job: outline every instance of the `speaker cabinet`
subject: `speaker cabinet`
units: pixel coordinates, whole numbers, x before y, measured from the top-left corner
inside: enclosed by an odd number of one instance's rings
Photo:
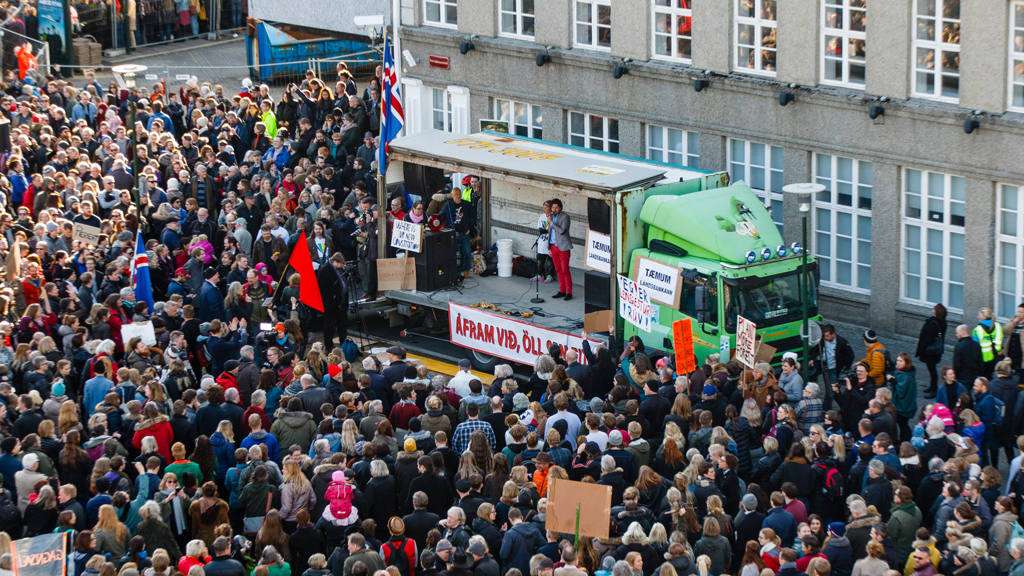
[[[454,231],[448,230],[435,233],[427,233],[424,238],[422,252],[416,255],[417,291],[432,291],[448,287],[452,285],[457,274],[455,235]]]
[[[587,270],[585,274],[584,281],[584,312],[588,313],[596,311],[611,309],[611,299],[610,294],[611,286],[611,279],[610,275],[599,272]]]
[[[594,231],[603,234],[609,235],[611,230],[611,207],[605,202],[599,199],[588,198],[587,202],[588,222],[589,228]]]

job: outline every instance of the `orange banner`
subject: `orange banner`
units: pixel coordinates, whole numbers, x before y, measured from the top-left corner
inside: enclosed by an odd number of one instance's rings
[[[696,369],[696,361],[694,353],[691,319],[687,318],[673,322],[673,344],[676,360],[676,368],[677,374],[689,374]]]

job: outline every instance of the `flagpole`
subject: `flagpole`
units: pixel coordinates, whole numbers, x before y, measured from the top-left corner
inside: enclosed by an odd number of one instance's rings
[[[403,75],[403,58],[401,48],[401,43],[399,30],[401,22],[401,17],[400,0],[391,0],[392,19],[392,43],[394,47],[393,51],[394,55],[395,84],[400,87]],[[403,132],[404,130],[404,122],[403,124]]]
[[[384,51],[382,57],[383,72],[381,89],[380,128],[380,136],[378,142],[379,151],[378,158],[377,196],[378,216],[378,236],[377,240],[378,246],[378,258],[387,256],[387,242],[386,191],[386,167],[380,164],[380,157],[386,158],[387,153],[385,140],[386,130],[386,123],[390,110],[387,109],[391,106],[390,99],[393,93],[393,88],[385,90],[388,72],[386,68],[387,54],[389,48],[387,25],[383,28],[384,44]],[[368,266],[368,273],[375,273],[375,270],[371,271]]]

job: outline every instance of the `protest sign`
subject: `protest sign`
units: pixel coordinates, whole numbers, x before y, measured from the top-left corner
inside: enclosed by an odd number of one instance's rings
[[[73,241],[80,241],[85,244],[95,246],[98,244],[101,233],[101,228],[92,226],[79,222],[75,222],[73,225]]]
[[[122,340],[126,345],[133,337],[140,337],[147,346],[156,346],[157,342],[155,334],[155,330],[152,321],[147,321],[142,323],[135,322],[127,324],[121,326],[121,332]]]
[[[601,538],[608,538],[611,518],[611,503],[612,491],[611,486],[580,482],[564,479],[551,479],[547,492],[548,504],[545,528],[551,532]]]
[[[559,347],[563,356],[569,348],[577,352],[581,362],[585,362],[582,345],[583,340],[580,336],[554,330],[520,321],[503,315],[491,313],[483,310],[449,302],[449,325],[452,343],[467,348],[493,356],[524,364],[532,364],[538,356],[548,353],[549,347],[554,344]]]
[[[689,374],[696,369],[696,361],[694,353],[692,330],[692,322],[690,318],[684,318],[673,323],[673,344],[676,362],[676,374]]]
[[[585,251],[585,264],[587,268],[607,274],[611,274],[611,240],[609,235],[604,234],[588,229],[587,233]]]
[[[737,318],[738,324],[736,338],[736,358],[740,363],[752,369],[756,361],[756,325],[751,321],[741,316]]]
[[[66,540],[69,532],[60,532],[40,535],[30,538],[19,539],[11,543],[13,573],[17,576],[66,576],[67,570]]]
[[[678,309],[681,295],[680,282],[680,273],[678,269],[672,266],[664,264],[648,258],[639,257],[634,267],[634,277],[638,285],[648,291],[651,300]]]
[[[619,312],[622,318],[642,331],[649,332],[655,313],[653,304],[647,291],[635,282],[619,274]]]
[[[584,314],[584,331],[590,333],[609,332],[615,320],[614,314],[612,310],[599,310]]]
[[[391,244],[391,247],[401,251],[408,251],[418,253],[421,251],[423,228],[422,224],[418,224],[399,220],[395,220],[393,224]]]
[[[399,258],[383,258],[377,260],[378,290],[416,290],[416,270],[414,258],[401,257]]]

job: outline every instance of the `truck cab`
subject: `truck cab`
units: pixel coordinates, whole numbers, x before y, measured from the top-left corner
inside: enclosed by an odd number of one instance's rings
[[[813,258],[802,253],[803,247],[796,243],[786,245],[763,204],[747,185],[738,183],[724,187],[698,190],[679,184],[660,185],[645,200],[639,215],[645,235],[643,245],[629,252],[629,277],[644,286],[644,279],[636,277],[643,260],[650,260],[678,271],[676,302],[654,301],[657,314],[649,332],[625,324],[625,337],[639,336],[647,347],[665,351],[672,351],[673,322],[690,317],[696,358],[699,364],[710,354],[719,352],[728,338],[729,350],[734,349],[738,315],[756,323],[758,337],[776,350],[771,363],[778,363],[786,351],[802,352],[800,329],[803,317],[802,290],[805,295],[808,318],[817,319],[817,267]]]

